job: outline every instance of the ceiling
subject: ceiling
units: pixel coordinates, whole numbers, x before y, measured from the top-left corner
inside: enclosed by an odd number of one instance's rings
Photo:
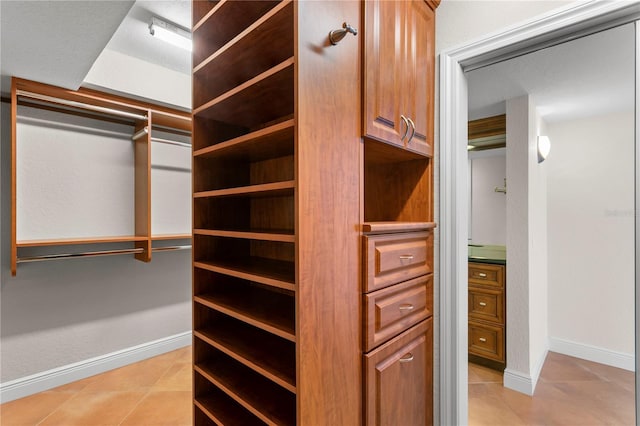
[[[469,92],[469,120],[505,113],[505,100],[530,93],[541,117],[549,123],[593,116],[620,111],[632,111],[634,107],[635,37],[633,23],[542,50],[467,73]]]
[[[191,74],[191,53],[169,44],[150,35],[148,26],[154,16],[182,27],[187,30],[191,28],[191,0],[137,0],[115,33],[106,47],[127,55],[186,74]]]
[[[4,1],[0,2],[0,66],[2,93],[8,93],[10,89],[10,77],[15,76],[56,85],[75,90],[79,87],[96,59],[103,50],[133,4],[133,1]]]
[[[186,28],[191,28],[191,0],[100,0],[12,1],[0,0],[0,56],[1,90],[4,95],[10,92],[10,77],[15,76],[76,90],[82,83],[94,63],[105,48],[113,50],[186,74],[190,74],[191,64],[190,52],[175,47],[151,36],[148,27],[151,17],[155,16]]]

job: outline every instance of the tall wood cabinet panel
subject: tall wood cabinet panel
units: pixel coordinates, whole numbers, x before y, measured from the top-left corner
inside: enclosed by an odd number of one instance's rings
[[[403,2],[364,1],[363,136],[363,198],[362,277],[364,338],[363,342],[365,421],[366,425],[429,425],[433,423],[433,337],[433,233],[436,225],[433,221],[433,146],[434,12],[437,3],[416,0]]]
[[[360,85],[359,39],[351,37],[332,47],[327,34],[345,22],[360,23],[360,3],[356,1],[302,2],[195,2],[193,10],[194,163],[193,168],[194,254],[193,293],[194,321],[194,423],[199,424],[328,424],[361,424],[362,415],[362,371],[360,342],[359,237]]]

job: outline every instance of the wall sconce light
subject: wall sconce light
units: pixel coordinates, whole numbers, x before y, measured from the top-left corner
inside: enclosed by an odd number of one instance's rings
[[[180,48],[190,51],[192,50],[192,46],[191,33],[188,31],[172,23],[164,21],[158,18],[153,17],[149,27],[150,34],[155,37]]]
[[[538,136],[537,140],[537,144],[538,162],[539,163],[543,162],[547,157],[550,151],[550,141],[549,137],[545,136]]]

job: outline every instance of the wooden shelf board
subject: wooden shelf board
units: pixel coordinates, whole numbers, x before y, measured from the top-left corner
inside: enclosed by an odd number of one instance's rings
[[[372,233],[386,233],[405,232],[425,230],[436,228],[436,222],[414,222],[392,221],[381,221],[379,222],[367,222],[363,223],[362,228],[363,232]]]
[[[151,239],[154,241],[171,240],[190,239],[192,238],[192,234],[159,234],[155,235],[152,235]]]
[[[215,423],[220,426],[233,425],[248,425],[257,423],[258,420],[250,413],[221,391],[217,391],[215,395],[207,395],[194,398],[194,405],[204,414]]]
[[[368,138],[364,138],[365,153],[364,157],[365,163],[378,164],[398,163],[406,161],[419,160],[423,161],[428,160],[428,157],[411,151],[397,145],[374,139],[366,137]]]
[[[293,298],[262,290],[254,290],[254,294],[207,294],[195,296],[194,300],[198,303],[216,310],[292,342],[296,342]],[[287,306],[286,298],[291,298],[291,306]]]
[[[254,10],[259,14],[268,11],[262,16],[234,37],[220,47],[194,67],[193,72],[194,74],[225,52],[233,49],[238,45],[245,48],[251,47],[252,51],[266,52],[266,47],[276,50],[277,46],[273,46],[274,39],[278,38],[273,34],[268,35],[255,30],[270,22],[274,28],[279,25],[290,26],[292,22],[292,14],[289,18],[288,22],[275,21],[274,16],[278,16],[278,12],[290,4],[292,0],[287,0],[279,3],[262,1],[254,3],[262,4],[263,8]],[[195,33],[201,28],[205,21],[215,14],[220,15],[225,14],[229,15],[233,13],[242,13],[246,15],[247,9],[244,5],[240,6],[236,1],[221,1],[222,4],[219,4],[210,11],[205,18],[196,24],[193,29],[196,36],[200,34]],[[268,38],[269,44],[256,46],[251,44],[257,42],[261,38]],[[215,17],[224,21],[225,16]],[[232,9],[239,6],[239,12]],[[272,4],[278,4],[274,8]],[[268,32],[273,33],[273,29]]]
[[[194,267],[211,271],[267,285],[292,291],[295,291],[295,268],[293,262],[289,262],[256,257],[252,257],[248,259],[232,261],[231,260],[199,261],[194,261]]]
[[[249,331],[249,326],[244,327],[244,330],[229,324],[217,324],[217,327],[194,331],[194,336],[214,347],[282,387],[293,393],[296,393],[295,382],[295,344],[288,348],[274,341],[276,338],[266,339],[263,334]]]
[[[32,247],[47,246],[70,245],[92,244],[109,243],[138,242],[136,241],[147,241],[149,237],[139,236],[118,236],[116,237],[89,237],[77,238],[55,239],[31,240],[27,240],[17,241],[16,246],[19,247]]]
[[[293,144],[295,120],[291,119],[274,125],[227,141],[200,149],[194,152],[194,157],[207,158],[247,158],[251,161],[256,161],[293,154]]]
[[[192,132],[192,121],[190,113],[186,113],[182,114],[165,112],[164,111],[152,110],[152,122],[153,126],[158,126],[182,130],[182,131],[187,132]]]
[[[199,235],[225,237],[267,241],[284,242],[295,243],[295,236],[292,230],[234,230],[212,229],[194,229],[194,235]]]
[[[242,84],[199,106],[194,109],[193,115],[251,129],[259,127],[260,124],[270,122],[289,115],[293,113],[293,104],[294,58],[292,57]]]
[[[274,196],[291,194],[295,186],[295,180],[286,181],[238,187],[208,191],[194,192],[194,198],[206,198],[234,196]]]
[[[193,69],[194,92],[194,105],[199,105],[224,93],[293,56],[294,52],[293,31],[293,5],[289,0],[280,3],[269,11],[257,21],[197,65]],[[260,51],[260,56],[254,53]]]
[[[294,394],[276,385],[267,379],[243,366],[231,364],[222,359],[214,359],[194,366],[194,370],[200,374],[263,421],[270,424],[287,425],[294,425],[296,419]]]

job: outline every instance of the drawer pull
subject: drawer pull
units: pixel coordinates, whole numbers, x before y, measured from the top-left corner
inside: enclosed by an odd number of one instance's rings
[[[414,309],[414,306],[415,305],[406,303],[407,304],[402,304],[399,306],[399,310],[402,311],[410,311]]]
[[[407,254],[403,255],[399,255],[399,258],[402,260],[411,260],[415,257],[414,256],[410,254]]]
[[[407,353],[407,354],[400,358],[399,360],[401,363],[405,363],[410,362],[414,359],[414,357],[412,353]]]
[[[487,276],[487,274],[482,272],[478,273],[478,276],[484,278],[488,277]]]
[[[484,343],[485,341],[486,343],[486,338],[481,337],[480,336],[479,341]]]
[[[487,305],[486,302],[479,302],[479,305],[483,307],[485,307]]]

